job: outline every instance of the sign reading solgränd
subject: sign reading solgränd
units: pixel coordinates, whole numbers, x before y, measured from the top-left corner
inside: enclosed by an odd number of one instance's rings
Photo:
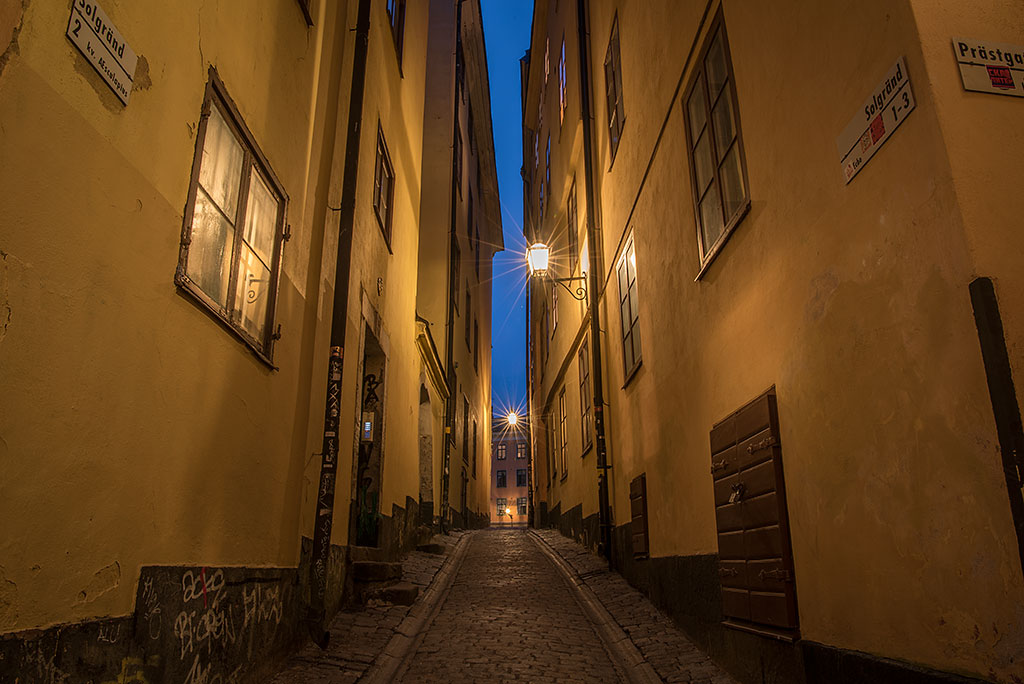
[[[66,35],[89,61],[122,102],[127,105],[132,88],[138,57],[109,19],[107,15],[94,0],[74,0]]]
[[[953,47],[965,90],[1024,97],[1024,47],[1001,43],[995,43],[970,39],[953,38]]]
[[[846,183],[850,182],[916,106],[904,60],[901,56],[837,139],[837,146]]]

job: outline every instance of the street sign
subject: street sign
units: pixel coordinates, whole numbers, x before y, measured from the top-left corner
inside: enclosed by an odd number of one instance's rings
[[[916,105],[904,59],[900,57],[879,85],[875,87],[872,93],[838,138],[836,142],[846,183],[850,181],[866,164],[899,126]]]
[[[132,88],[138,57],[98,4],[92,0],[74,0],[66,34],[71,41],[88,60],[122,102],[127,105]]]
[[[995,43],[955,37],[952,42],[962,81],[965,90],[1020,97],[1024,97],[1024,47],[1001,43]]]

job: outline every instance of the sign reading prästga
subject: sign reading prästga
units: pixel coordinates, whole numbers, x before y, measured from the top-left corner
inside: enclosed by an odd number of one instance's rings
[[[87,59],[122,102],[127,105],[131,92],[138,59],[136,54],[110,20],[108,16],[94,0],[74,0],[66,35]]]
[[[1024,97],[1024,47],[1007,44],[960,38],[953,38],[953,47],[965,90]]]
[[[916,106],[904,58],[900,57],[867,99],[838,138],[836,142],[845,181],[849,183],[893,133]]]

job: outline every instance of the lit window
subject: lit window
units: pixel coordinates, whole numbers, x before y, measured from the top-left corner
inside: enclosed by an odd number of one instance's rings
[[[506,444],[498,444],[496,447],[496,460],[506,460]]]
[[[191,180],[175,282],[224,322],[267,361],[272,357],[274,309],[280,270],[286,197],[283,190],[227,94],[213,69],[206,91],[197,148],[201,156]]]
[[[521,460],[526,458],[526,443],[516,443],[516,459]]]
[[[584,339],[581,344],[578,356],[580,385],[581,421],[581,429],[582,443],[584,452],[591,444],[591,424],[593,419],[591,401],[592,401],[590,385],[590,366],[588,340]]]
[[[612,31],[604,63],[609,136],[612,159],[616,153],[624,123],[624,112],[618,26],[616,17],[613,21]]]
[[[391,241],[392,213],[393,213],[392,204],[394,188],[394,173],[391,163],[382,131],[378,128],[378,138],[376,164],[374,183],[373,203],[377,220],[389,250]]]
[[[505,515],[505,509],[508,507],[507,498],[496,498],[496,506],[497,512],[499,516]]]
[[[631,237],[617,267],[618,277],[622,346],[623,344],[624,373],[627,378],[641,361],[641,352],[640,333],[638,323],[638,303],[635,246]]]
[[[565,389],[563,388],[559,394],[558,405],[559,414],[558,437],[558,445],[562,478],[564,479],[567,474],[567,443],[566,420]]]
[[[743,217],[750,205],[749,191],[746,181],[746,169],[736,101],[736,92],[723,19],[719,13],[687,92],[685,114],[691,176],[701,264],[707,264],[730,233]]]

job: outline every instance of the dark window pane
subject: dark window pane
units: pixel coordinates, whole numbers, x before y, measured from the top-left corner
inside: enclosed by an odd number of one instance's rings
[[[724,156],[736,134],[736,130],[731,93],[725,92],[714,107],[712,116],[715,144],[719,160]]]
[[[724,215],[729,218],[744,205],[745,195],[745,189],[740,161],[739,144],[734,144],[728,154],[720,169],[720,176],[722,181],[723,197],[725,210]]]
[[[702,73],[699,77],[696,85],[693,90],[687,106],[688,110],[690,125],[691,140],[696,140],[704,126],[706,121],[706,112],[705,89],[704,78]]]
[[[705,253],[710,249],[721,234],[723,229],[723,222],[721,202],[717,186],[714,181],[700,204],[700,217],[703,242],[703,249]]]
[[[728,72],[721,30],[719,30],[716,35],[705,60],[710,100],[714,103],[728,76]]]

